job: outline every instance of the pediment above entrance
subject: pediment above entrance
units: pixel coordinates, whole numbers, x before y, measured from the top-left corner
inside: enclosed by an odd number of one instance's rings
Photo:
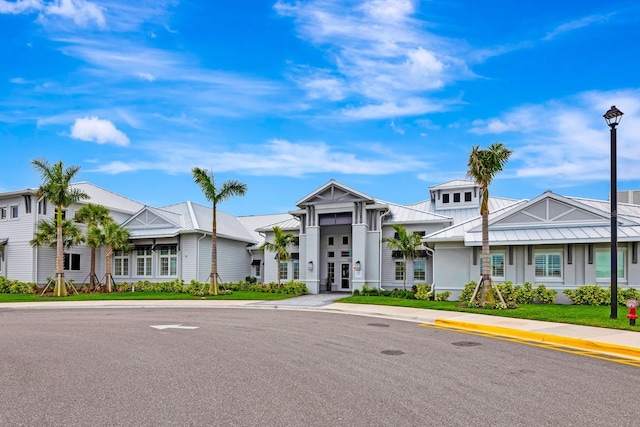
[[[375,201],[372,197],[339,183],[335,180],[331,180],[326,184],[303,198],[296,203],[297,206],[302,208],[309,205],[334,204],[340,204],[354,202],[374,203]]]

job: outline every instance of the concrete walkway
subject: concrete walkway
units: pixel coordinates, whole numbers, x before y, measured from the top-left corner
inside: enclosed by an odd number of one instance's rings
[[[185,308],[228,308],[301,310],[326,312],[394,319],[448,328],[479,332],[517,338],[535,342],[555,344],[615,355],[640,361],[640,324],[638,328],[638,332],[519,319],[480,314],[400,307],[358,304],[334,303],[335,300],[345,297],[345,294],[326,294],[309,295],[276,301],[252,301],[230,300],[217,301],[205,300],[156,300],[98,301],[65,301],[26,303],[0,303],[0,311],[15,309],[58,309],[81,308],[145,308],[162,307]]]

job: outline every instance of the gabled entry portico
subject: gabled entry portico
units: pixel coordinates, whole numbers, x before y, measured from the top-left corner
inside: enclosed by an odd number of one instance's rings
[[[377,204],[373,198],[332,180],[326,184],[297,202],[298,210],[290,213],[300,218],[300,248],[305,257],[304,262],[308,267],[302,279],[311,293],[339,291],[348,292],[359,289],[366,283],[377,287],[380,279],[380,246],[381,236],[380,215],[387,210],[386,205]]]

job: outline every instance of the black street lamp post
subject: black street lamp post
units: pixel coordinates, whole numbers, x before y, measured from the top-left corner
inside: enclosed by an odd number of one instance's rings
[[[616,152],[617,140],[616,128],[619,123],[623,113],[613,105],[603,116],[610,128],[611,173],[610,192],[611,214],[611,253],[610,258],[611,296],[611,310],[610,319],[617,319],[617,296],[618,292],[617,285],[618,278],[617,276],[618,268],[617,245],[617,154]]]

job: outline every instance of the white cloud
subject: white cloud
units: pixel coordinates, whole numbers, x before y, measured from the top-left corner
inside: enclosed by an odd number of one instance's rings
[[[137,74],[139,78],[151,82],[155,81],[155,77],[152,74],[143,72],[138,72]]]
[[[40,0],[20,0],[9,2],[11,1],[0,0],[0,14],[19,14],[38,11],[43,7],[43,2]]]
[[[393,117],[412,116],[424,114],[444,110],[443,106],[425,99],[417,98],[410,98],[398,103],[394,102],[388,102],[381,104],[371,104],[360,107],[351,107],[343,109],[341,113],[345,118],[366,119],[377,119]]]
[[[618,176],[620,180],[640,180],[640,170],[637,166],[640,159],[640,113],[640,88],[607,92],[597,91],[585,92],[569,98],[550,101],[540,105],[526,105],[507,112],[498,117],[474,121],[470,132],[481,134],[503,134],[502,139],[506,146],[514,150],[510,167],[518,177],[535,178],[546,185],[557,186],[559,182],[593,181],[607,179],[610,173],[609,167],[610,151],[609,129],[602,116],[614,103],[624,113],[618,131],[617,156]]]
[[[345,117],[360,119],[385,117],[385,111],[391,111],[395,116],[420,114],[431,110],[415,106],[449,103],[429,93],[441,88],[451,82],[473,76],[459,53],[460,44],[437,36],[424,30],[426,22],[415,19],[415,2],[411,0],[383,0],[348,2],[337,0],[314,0],[302,3],[279,0],[273,7],[279,14],[294,18],[300,36],[330,53],[327,57],[335,68],[329,80],[325,69],[312,70],[297,81],[312,99],[323,97],[329,101],[352,100],[361,107],[340,110]],[[413,104],[413,107],[403,109],[403,105]],[[318,87],[325,89],[337,89],[320,91]]]
[[[594,15],[585,17],[575,20],[559,25],[546,35],[543,40],[547,41],[551,40],[557,36],[566,32],[572,31],[586,27],[594,24],[603,22],[609,19],[612,14],[606,15]]]
[[[214,164],[217,172],[232,171],[252,175],[297,177],[317,173],[330,173],[376,175],[382,175],[403,172],[424,170],[427,165],[412,154],[402,154],[396,149],[390,149],[374,143],[365,145],[352,146],[351,151],[341,148],[334,147],[322,142],[300,142],[296,143],[281,139],[273,139],[264,144],[239,147],[237,151],[230,151],[200,148],[192,145],[183,144],[155,142],[149,145],[142,154],[136,157],[150,159],[146,161],[133,161],[129,162],[117,161],[100,165],[95,171],[115,174],[125,172],[141,170],[158,170],[168,173],[188,173],[195,164],[209,169]]]
[[[15,77],[17,78],[13,78],[9,79],[10,82],[16,84],[26,84],[28,83],[27,80],[21,77]]]
[[[105,144],[110,143],[121,146],[127,146],[130,142],[128,137],[122,132],[115,127],[111,121],[100,119],[96,117],[87,117],[76,119],[71,128],[71,138],[95,142],[99,144]]]
[[[4,0],[0,0],[0,14],[26,14],[37,13],[39,22],[44,23],[48,23],[51,18],[60,18],[71,20],[77,25],[85,27],[92,23],[101,28],[106,28],[106,22],[102,7],[92,2],[85,0],[54,0],[50,1],[38,0],[19,0],[15,2],[9,2]]]
[[[72,20],[76,24],[84,27],[93,22],[100,28],[106,28],[106,22],[103,13],[103,8],[91,2],[84,0],[56,0],[46,4],[41,12],[44,17],[56,16]]]

